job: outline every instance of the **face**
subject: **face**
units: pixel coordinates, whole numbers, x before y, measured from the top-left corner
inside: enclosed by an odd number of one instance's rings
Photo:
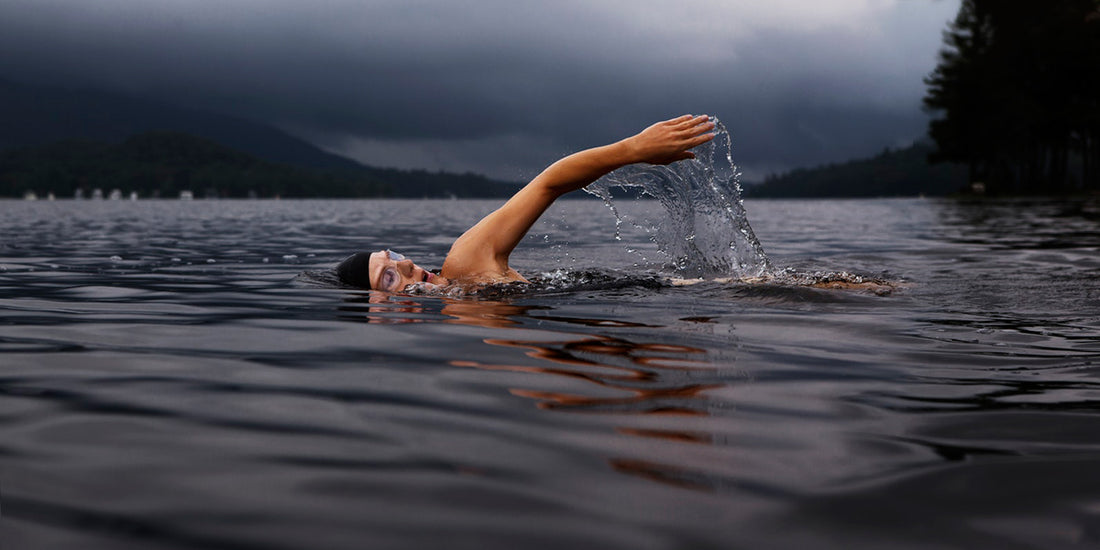
[[[371,253],[369,265],[371,288],[391,292],[402,292],[407,286],[417,283],[424,282],[439,285],[445,285],[448,281],[442,277],[429,272],[418,266],[398,253],[387,250]]]

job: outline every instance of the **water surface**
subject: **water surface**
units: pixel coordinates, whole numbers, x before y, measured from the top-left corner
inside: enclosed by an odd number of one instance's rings
[[[352,251],[391,247],[427,266],[438,266],[455,236],[498,204],[491,201],[0,201],[0,532],[6,549],[589,548],[1082,548],[1100,545],[1100,208],[1095,202],[756,201],[745,203],[754,229],[774,266],[806,273],[844,271],[906,283],[907,288],[888,296],[770,284],[706,283],[679,288],[665,283],[666,261],[644,229],[625,224],[615,240],[615,219],[598,200],[556,204],[513,255],[514,268],[561,282],[534,292],[455,298],[386,295],[322,285],[300,274],[326,270]],[[661,210],[657,202],[637,202],[629,208]]]

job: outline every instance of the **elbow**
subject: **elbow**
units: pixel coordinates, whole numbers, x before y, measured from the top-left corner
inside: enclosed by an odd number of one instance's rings
[[[568,182],[562,181],[558,181],[548,178],[536,178],[527,185],[524,191],[529,193],[539,201],[548,205],[563,195],[580,187],[571,186]]]

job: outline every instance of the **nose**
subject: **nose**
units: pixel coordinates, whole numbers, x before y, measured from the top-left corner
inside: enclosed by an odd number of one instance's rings
[[[401,274],[407,276],[411,276],[414,269],[415,265],[413,261],[408,259],[402,259],[402,260],[395,262],[398,269]]]

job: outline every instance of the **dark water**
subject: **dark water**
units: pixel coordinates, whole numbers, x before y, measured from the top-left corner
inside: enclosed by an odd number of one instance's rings
[[[777,285],[708,283],[676,288],[649,274],[663,262],[644,232],[627,224],[616,242],[613,218],[598,201],[564,202],[549,213],[512,258],[515,268],[560,282],[526,294],[461,299],[380,295],[319,285],[303,273],[327,268],[352,251],[389,246],[429,266],[438,266],[452,239],[496,204],[476,201],[0,202],[0,535],[3,549],[605,548],[614,549],[839,548],[1087,548],[1100,546],[1100,204],[1054,202],[895,201],[747,202],[750,219],[773,264],[806,272],[839,270],[906,282],[909,287],[888,296]]]

